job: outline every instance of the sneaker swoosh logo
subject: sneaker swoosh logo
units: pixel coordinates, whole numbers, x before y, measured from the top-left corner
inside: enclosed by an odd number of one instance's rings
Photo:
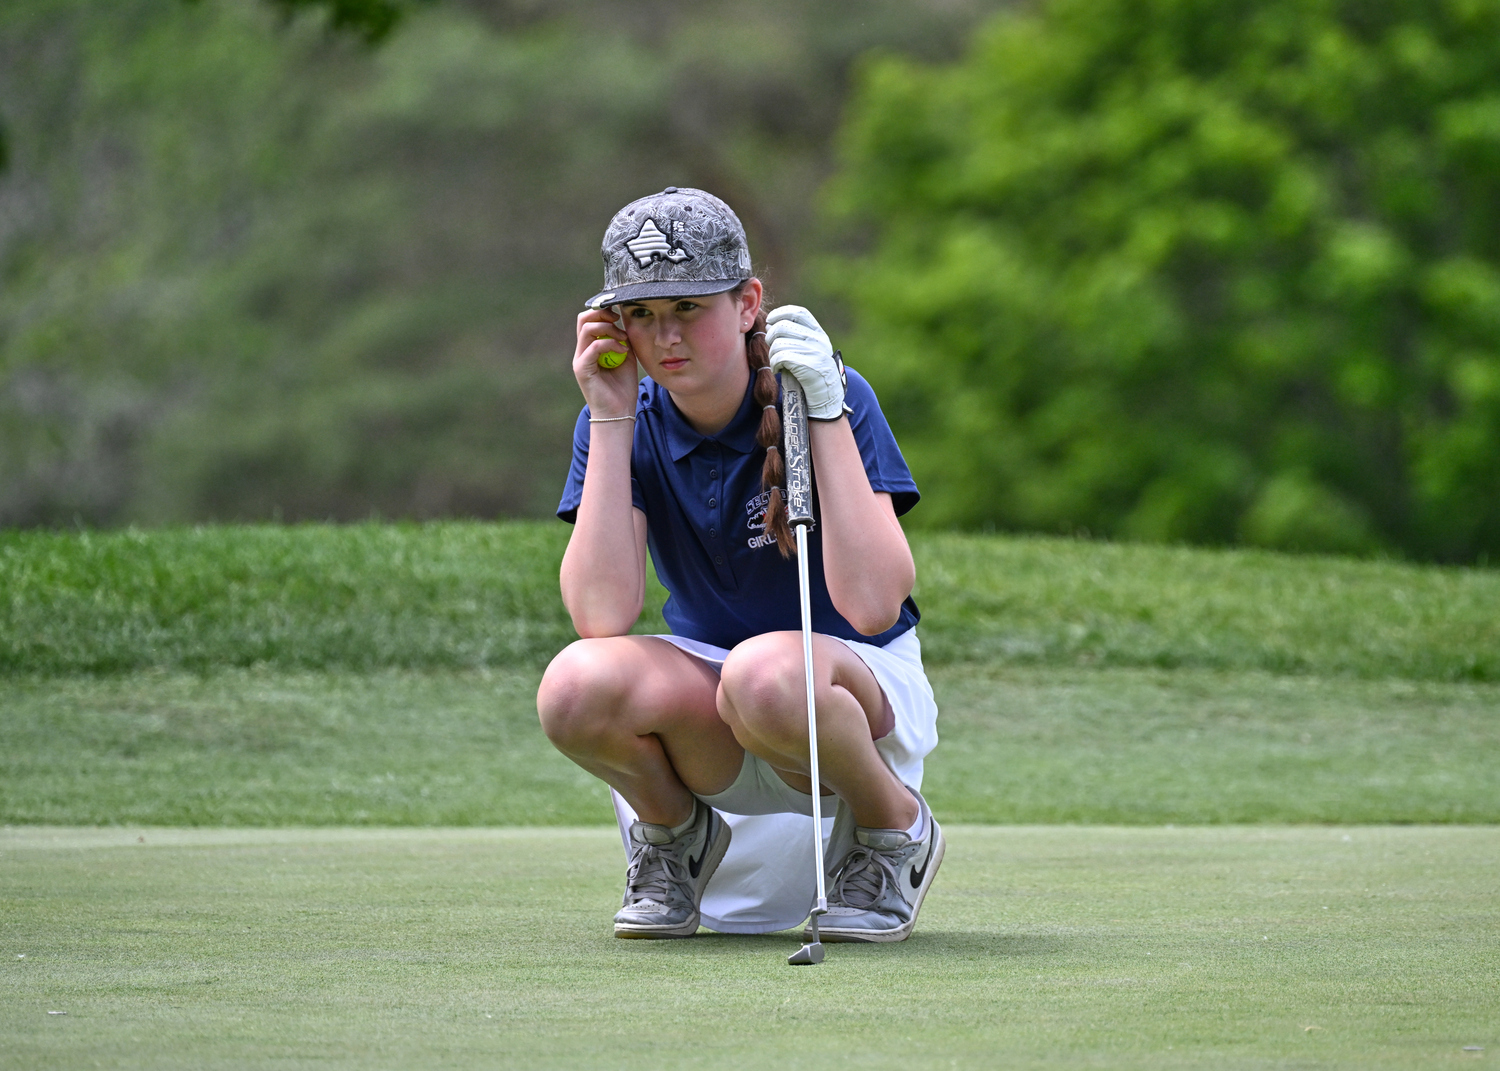
[[[711,843],[711,834],[713,830],[712,819],[706,826],[703,847],[696,859],[689,859],[689,868],[690,874],[694,879],[698,877],[707,854]]]
[[[910,878],[912,885],[914,891],[920,888],[925,877],[932,857],[932,849],[935,842],[935,837],[929,845],[929,851],[927,856],[923,863],[921,868],[913,867],[909,873]]]

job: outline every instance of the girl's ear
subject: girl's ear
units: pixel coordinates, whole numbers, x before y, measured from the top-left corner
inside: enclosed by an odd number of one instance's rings
[[[757,278],[751,277],[746,283],[739,296],[740,302],[741,326],[743,330],[748,331],[759,312],[763,296],[763,286]]]

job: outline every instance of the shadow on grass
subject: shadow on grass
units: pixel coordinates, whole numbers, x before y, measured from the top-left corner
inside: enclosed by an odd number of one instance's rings
[[[985,933],[961,930],[934,930],[914,933],[907,941],[895,943],[825,943],[826,955],[849,957],[875,956],[904,959],[938,956],[962,958],[1014,958],[1059,956],[1069,951],[1069,942],[1054,935]],[[742,935],[702,932],[690,941],[629,941],[621,944],[689,955],[698,958],[753,955],[789,955],[802,945],[801,929],[757,935]]]

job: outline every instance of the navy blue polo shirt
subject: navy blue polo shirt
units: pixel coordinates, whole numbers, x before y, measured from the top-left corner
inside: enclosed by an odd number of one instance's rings
[[[669,593],[663,612],[671,633],[728,649],[761,632],[801,629],[796,561],[783,558],[764,524],[768,495],[760,489],[765,451],[754,442],[761,414],[749,388],[737,415],[714,436],[701,436],[680,413],[666,390],[647,377],[639,385],[632,456],[632,497],[647,517],[649,548],[658,577]],[[849,418],[873,490],[890,493],[897,516],[906,513],[919,499],[917,488],[871,387],[856,371],[847,368]],[[881,646],[914,627],[920,616],[913,599],[905,599],[898,623],[876,637],[862,635],[834,609],[824,581],[820,528],[815,525],[808,538],[813,626],[817,632]],[[590,439],[589,411],[585,405],[575,428],[572,463],[557,516],[573,523],[581,498]]]

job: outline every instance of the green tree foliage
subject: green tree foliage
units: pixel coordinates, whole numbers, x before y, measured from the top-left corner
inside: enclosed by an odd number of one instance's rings
[[[867,65],[847,127],[836,205],[869,229],[868,253],[838,266],[836,281],[858,311],[863,337],[850,362],[873,373],[928,499],[926,523],[1077,531],[1144,539],[1218,542],[1465,560],[1500,552],[1500,4],[1492,0],[1048,0],[997,16],[961,62],[930,67],[891,57]]]
[[[816,230],[809,192],[825,177],[849,67],[865,49],[886,43],[932,59],[956,54],[961,37],[993,1],[871,0],[854,20],[836,0],[722,0],[667,8],[651,0],[467,0],[306,5],[299,15],[276,0],[9,0],[0,6],[0,89],[12,165],[0,181],[0,525],[550,513],[556,503],[579,399],[569,371],[574,315],[602,278],[597,244],[610,215],[626,201],[669,184],[706,186],[737,205],[773,284],[791,295]],[[355,33],[329,33],[340,12],[404,11],[399,27],[373,50]]]
[[[389,35],[405,12],[405,6],[397,0],[271,0],[289,13],[306,8],[324,8],[330,24],[335,29],[351,31],[361,36],[369,43],[379,42]]]
[[[406,12],[411,3],[418,0],[346,0],[267,0],[289,16],[306,9],[322,9],[331,29],[355,33],[371,45],[386,39]],[[189,3],[198,3],[202,0],[184,0]]]

